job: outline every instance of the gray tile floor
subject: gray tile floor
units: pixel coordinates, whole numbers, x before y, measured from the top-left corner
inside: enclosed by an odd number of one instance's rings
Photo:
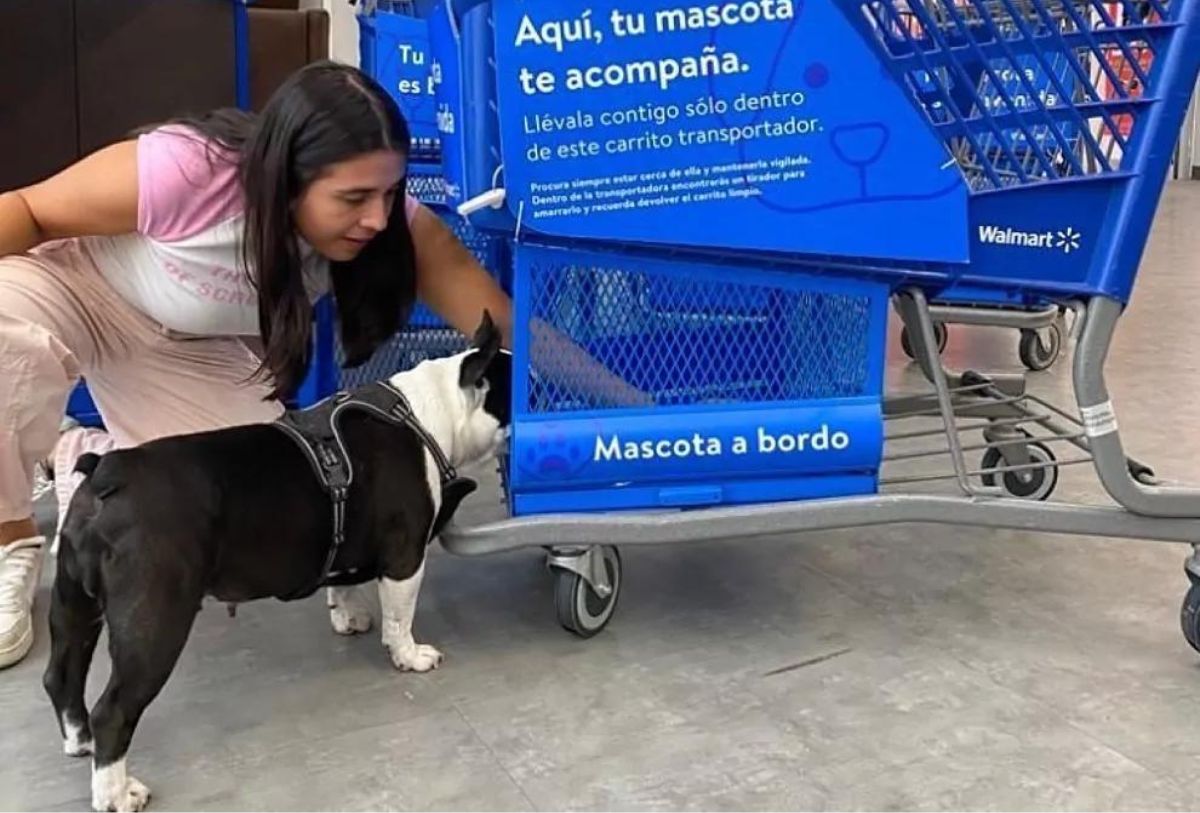
[[[204,610],[179,667],[137,732],[130,768],[153,789],[156,809],[1176,809],[1200,807],[1191,778],[1200,750],[1200,662],[1179,633],[1178,608],[1185,584],[1181,546],[921,526],[625,550],[625,586],[616,618],[604,635],[585,643],[558,629],[552,614],[552,584],[536,551],[472,560],[436,554],[419,609],[417,634],[448,652],[444,668],[425,677],[395,673],[374,634],[349,640],[331,634],[322,601],[246,605],[233,620],[216,604]],[[1200,184],[1171,186],[1159,217],[1134,303],[1117,336],[1109,373],[1127,447],[1169,477],[1200,482],[1194,428],[1200,421]],[[38,683],[47,655],[44,590],[37,604],[40,637],[30,658],[0,676],[0,808],[76,809],[87,807],[88,765],[62,756],[52,715]],[[1015,335],[990,329],[955,329],[947,355],[952,365],[1011,369],[1017,364]],[[1086,468],[1065,470],[1061,495],[1087,499],[1098,494]],[[1069,395],[1066,364],[1035,377],[1038,392]],[[894,345],[890,376],[898,386],[917,380]],[[102,654],[92,682],[98,688],[106,670]]]

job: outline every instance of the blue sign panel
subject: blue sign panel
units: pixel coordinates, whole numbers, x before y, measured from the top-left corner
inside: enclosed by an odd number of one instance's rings
[[[831,0],[734,0],[691,4],[687,0],[597,1],[586,4],[524,0],[494,0],[496,83],[508,205],[529,228],[546,234],[725,248],[958,262],[968,257],[967,192],[958,169],[928,125]]]
[[[371,73],[398,103],[408,122],[415,148],[422,151],[434,149],[439,139],[435,105],[435,84],[432,75],[428,25],[425,20],[401,14],[378,12],[370,21],[374,31],[374,51]]]
[[[786,409],[744,409],[683,415],[677,412],[636,416],[596,415],[586,418],[518,422],[513,431],[513,483],[520,489],[657,481],[681,482],[719,477],[770,477],[874,471],[879,465],[882,441],[881,409],[877,399],[838,399],[811,405],[792,404]]]

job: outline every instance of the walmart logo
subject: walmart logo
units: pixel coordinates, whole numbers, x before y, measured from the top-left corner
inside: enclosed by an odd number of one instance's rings
[[[1063,229],[1032,232],[992,225],[979,225],[978,236],[980,242],[986,244],[1030,248],[1057,250],[1070,254],[1082,248],[1082,233],[1069,226]]]
[[[1081,234],[1070,226],[1063,230],[1059,230],[1056,234],[1055,246],[1061,249],[1068,254],[1081,248]]]

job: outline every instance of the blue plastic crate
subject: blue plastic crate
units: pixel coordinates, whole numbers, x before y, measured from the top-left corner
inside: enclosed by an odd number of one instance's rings
[[[523,242],[516,248],[514,278],[516,305],[514,424],[508,472],[513,515],[549,512],[692,506],[869,493],[875,490],[882,440],[881,400],[888,287],[874,282],[768,270],[744,263],[704,263],[656,258],[625,252],[583,251]],[[597,365],[651,398],[654,406],[615,402],[598,385]]]

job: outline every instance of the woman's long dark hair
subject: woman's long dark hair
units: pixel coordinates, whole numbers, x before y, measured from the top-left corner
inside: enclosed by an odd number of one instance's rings
[[[352,66],[328,61],[307,65],[285,81],[256,116],[235,110],[219,110],[198,118],[180,120],[213,141],[240,154],[240,176],[245,200],[244,265],[258,294],[260,332],[264,347],[262,370],[270,374],[273,384],[272,399],[290,395],[303,378],[310,360],[313,311],[303,283],[302,262],[292,207],[308,185],[328,166],[376,150],[395,150],[408,158],[410,131],[395,101],[374,80]],[[338,313],[345,366],[356,366],[366,361],[407,319],[416,295],[414,250],[405,211],[406,178],[402,180],[386,226],[352,261],[330,263],[331,280]]]

